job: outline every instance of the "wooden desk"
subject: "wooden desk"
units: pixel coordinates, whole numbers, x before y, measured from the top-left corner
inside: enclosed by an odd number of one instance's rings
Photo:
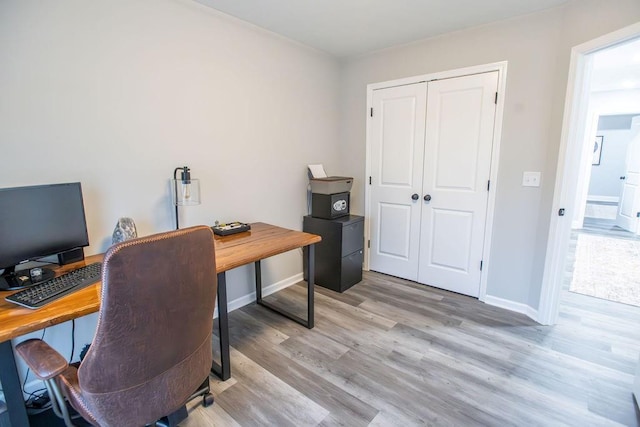
[[[216,269],[218,276],[218,289],[217,294],[219,335],[220,345],[220,364],[213,362],[212,372],[225,381],[230,378],[229,339],[228,332],[228,317],[226,287],[226,271],[254,262],[255,268],[255,279],[257,303],[281,314],[309,328],[314,328],[314,285],[313,281],[314,273],[314,244],[321,241],[321,237],[317,235],[291,230],[262,223],[253,223],[251,231],[227,236],[215,236],[216,254]],[[260,260],[305,246],[308,247],[307,253],[308,271],[307,319],[302,319],[262,300],[262,290]]]
[[[218,326],[220,338],[220,364],[214,362],[211,370],[224,380],[230,378],[230,371],[226,285],[226,271],[251,263],[255,264],[257,302],[310,328],[314,326],[313,293],[313,276],[314,244],[321,240],[320,236],[260,223],[253,223],[251,231],[228,236],[215,236],[216,258],[216,271],[218,275]],[[3,299],[9,292],[0,292],[0,379],[7,403],[11,425],[15,427],[29,425],[11,343],[11,339],[98,311],[100,306],[100,282],[66,296],[37,310],[31,310],[7,302]],[[305,246],[309,248],[307,252],[309,267],[307,320],[303,319],[272,306],[262,299],[260,260]],[[88,257],[83,261],[58,268],[57,272],[62,273],[90,263],[102,260],[102,254]]]

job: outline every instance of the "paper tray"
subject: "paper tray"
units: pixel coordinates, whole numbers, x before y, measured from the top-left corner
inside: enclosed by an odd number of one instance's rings
[[[334,194],[338,193],[349,192],[353,183],[353,178],[349,177],[331,176],[333,177],[319,178],[310,178],[311,191],[312,193],[321,194]]]

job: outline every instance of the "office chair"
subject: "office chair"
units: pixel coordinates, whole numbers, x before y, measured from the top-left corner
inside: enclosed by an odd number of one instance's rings
[[[56,413],[69,426],[73,425],[63,398],[88,422],[101,426],[140,426],[154,423],[164,417],[172,425],[188,416],[185,405],[195,391],[204,395],[204,406],[213,403],[208,384],[212,360],[212,328],[217,285],[213,233],[209,227],[198,226],[126,241],[112,246],[104,257],[102,273],[101,304],[96,332],[88,352],[77,368],[69,365],[63,357],[41,340],[31,339],[17,345],[16,350],[38,377],[44,380]]]

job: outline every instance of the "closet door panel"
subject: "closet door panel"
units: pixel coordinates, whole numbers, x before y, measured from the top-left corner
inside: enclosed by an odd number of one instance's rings
[[[418,198],[421,192],[423,172],[422,166],[424,149],[426,97],[426,82],[411,85],[375,90],[373,96],[373,114],[371,126],[371,162],[372,180],[370,214],[371,245],[370,252],[370,269],[417,281],[420,229],[420,203]]]
[[[460,293],[477,297],[479,293],[488,193],[487,185],[489,180],[495,115],[495,93],[497,89],[497,71],[430,82],[428,86],[423,191],[421,218],[422,229],[420,245],[419,282]]]
[[[473,225],[473,212],[467,212],[459,210],[439,209],[433,209],[432,215],[431,230],[425,230],[432,236],[429,251],[432,255],[431,262],[434,266],[463,273],[468,273],[470,253],[471,249],[469,243],[471,240]]]
[[[466,90],[440,93],[439,105],[434,105],[433,114],[436,115],[433,121],[437,120],[437,127],[431,135],[431,140],[435,145],[428,150],[435,157],[430,164],[433,168],[429,173],[434,175],[429,180],[436,189],[451,190],[462,192],[473,192],[476,188],[476,180],[478,176],[478,152],[481,147],[480,121],[481,117],[481,104],[483,92],[482,88],[473,88]]]

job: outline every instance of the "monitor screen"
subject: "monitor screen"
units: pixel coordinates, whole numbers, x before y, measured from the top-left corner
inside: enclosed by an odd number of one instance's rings
[[[0,269],[13,267],[21,262],[59,253],[72,249],[89,245],[81,186],[80,182],[60,184],[0,189]]]

